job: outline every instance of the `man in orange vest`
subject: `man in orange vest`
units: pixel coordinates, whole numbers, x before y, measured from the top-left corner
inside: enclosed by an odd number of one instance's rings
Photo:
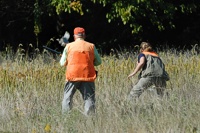
[[[79,90],[84,100],[84,111],[85,109],[84,115],[88,115],[95,112],[95,86],[94,82],[97,76],[94,65],[95,66],[97,66],[101,64],[101,59],[94,44],[89,42],[85,41],[85,29],[81,27],[76,27],[74,30],[74,40],[76,41],[67,44],[63,52],[62,56],[60,60],[60,65],[62,66],[66,66],[66,82],[64,90],[64,97],[62,103],[62,112],[68,112],[72,107],[72,100],[74,93],[75,95],[76,90]]]
[[[166,81],[170,80],[169,79],[168,73],[165,70],[165,66],[161,59],[159,57],[157,53],[152,50],[152,45],[151,47],[150,43],[144,42],[142,42],[140,48],[140,52],[141,52],[138,57],[138,61],[136,66],[134,70],[128,77],[129,78],[135,75],[136,75],[137,72],[141,70],[140,74],[139,75],[139,80],[135,86],[131,90],[128,98],[131,99],[137,99],[142,93],[145,90],[149,87],[153,85],[155,85],[156,90],[158,95],[162,97],[163,96],[166,85]]]

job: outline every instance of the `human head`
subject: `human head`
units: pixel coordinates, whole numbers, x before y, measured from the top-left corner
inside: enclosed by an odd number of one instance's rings
[[[151,44],[147,42],[142,42],[140,45],[140,52],[149,52],[153,51]]]
[[[85,38],[85,29],[81,27],[76,27],[74,30],[74,36],[75,40],[77,38]]]

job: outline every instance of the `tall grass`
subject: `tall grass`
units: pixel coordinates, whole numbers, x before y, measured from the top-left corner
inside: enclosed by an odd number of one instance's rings
[[[167,50],[167,51],[159,53],[165,64],[168,72],[170,76],[170,80],[167,84],[166,91],[169,95],[161,99],[152,91],[145,91],[141,96],[138,102],[127,102],[126,98],[132,86],[137,80],[137,76],[128,81],[127,77],[134,68],[137,54],[119,52],[117,58],[113,55],[107,56],[102,56],[102,64],[96,68],[99,72],[96,82],[96,115],[87,117],[83,115],[83,101],[78,91],[74,97],[74,105],[69,114],[61,115],[61,103],[63,96],[63,90],[65,82],[65,68],[59,66],[59,57],[55,58],[50,53],[47,57],[44,53],[38,54],[34,60],[23,59],[21,54],[13,55],[8,57],[1,53],[0,80],[0,132],[36,133],[50,132],[55,133],[113,133],[111,132],[122,133],[178,133],[189,132],[193,133],[200,132],[200,59],[200,55],[188,50],[180,53],[175,50]]]

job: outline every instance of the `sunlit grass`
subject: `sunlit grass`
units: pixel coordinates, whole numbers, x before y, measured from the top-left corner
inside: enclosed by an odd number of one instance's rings
[[[127,133],[166,132],[174,133],[193,132],[200,132],[200,126],[199,122],[200,118],[200,90],[200,55],[190,51],[180,53],[169,50],[159,53],[165,64],[168,72],[170,76],[170,80],[167,84],[166,92],[170,95],[160,99],[156,96],[153,91],[148,91],[144,92],[137,103],[131,103],[126,101],[126,97],[130,90],[132,85],[137,82],[137,75],[130,80],[126,78],[134,68],[137,57],[135,53],[128,53],[124,54],[119,52],[118,55],[102,56],[103,64],[95,68],[98,70],[98,77],[95,82],[96,84],[96,115],[89,117],[83,116],[83,101],[78,91],[74,97],[74,106],[70,113],[65,115],[61,115],[61,104],[63,96],[63,89],[65,82],[65,68],[59,67],[59,57],[55,58],[50,54],[41,53],[33,60],[21,58],[23,55],[19,54],[14,56],[12,55],[6,56],[2,53],[1,57],[0,76],[0,131],[5,132],[34,133],[50,132],[53,133],[64,133],[68,132],[73,133],[108,133],[114,132],[119,133]]]

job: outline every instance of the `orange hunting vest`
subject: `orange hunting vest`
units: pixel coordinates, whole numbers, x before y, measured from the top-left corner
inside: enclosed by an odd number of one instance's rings
[[[155,52],[142,52],[143,54],[148,55],[154,56],[158,57],[158,54]]]
[[[67,61],[66,76],[66,80],[71,81],[89,81],[93,82],[96,78],[96,75],[94,65],[94,44],[87,42],[83,40],[77,40],[73,42],[68,44],[67,45]]]

